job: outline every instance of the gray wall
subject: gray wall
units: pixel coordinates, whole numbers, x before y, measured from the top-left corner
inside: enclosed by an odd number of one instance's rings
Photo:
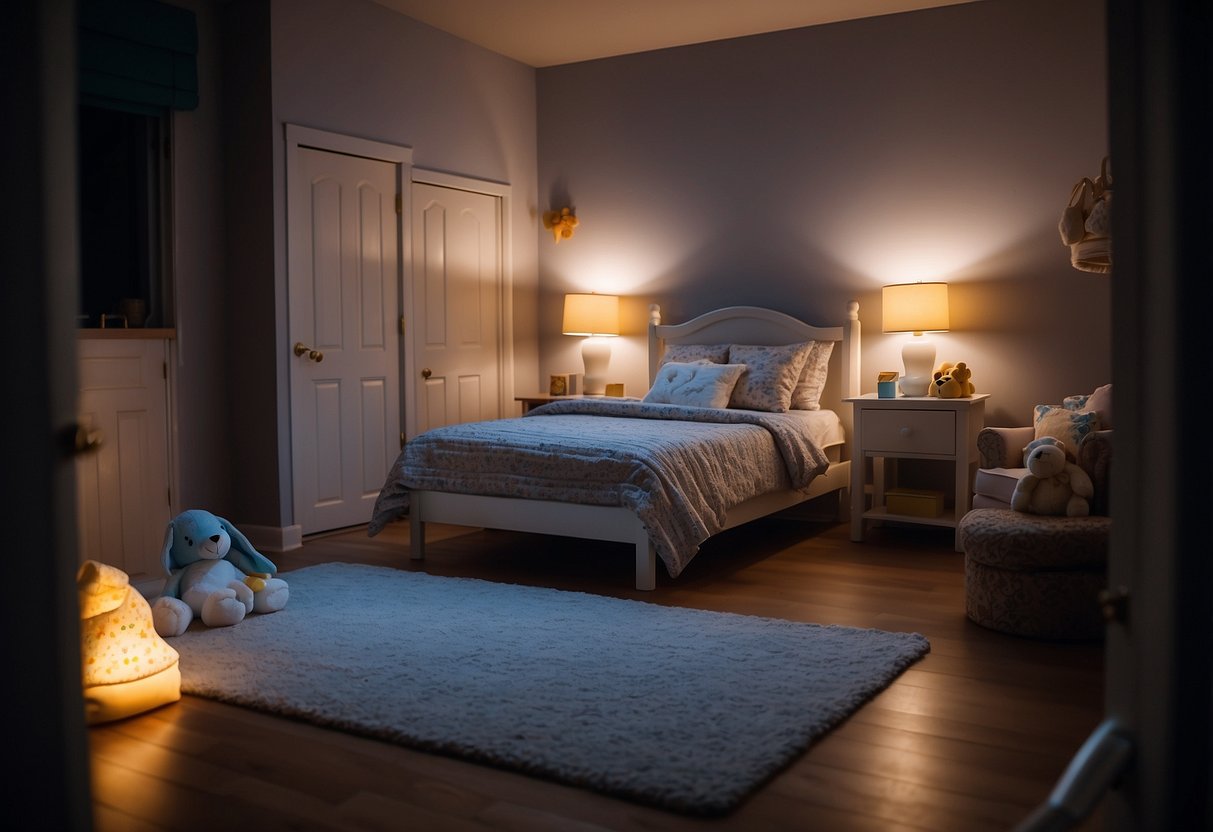
[[[244,466],[235,488],[236,513],[246,522],[274,526],[292,524],[286,317],[284,124],[290,123],[411,147],[416,167],[511,184],[515,368],[528,379],[537,375],[536,114],[534,70],[368,2],[327,0],[252,0],[225,8],[227,124],[226,133],[229,238],[227,267],[229,294],[239,299],[228,363],[230,382],[240,390],[239,406],[233,408],[229,457],[256,460],[256,466]]]
[[[174,468],[179,508],[206,508],[225,516],[232,508],[230,484],[235,477],[232,458],[223,452],[228,442],[227,420],[232,393],[224,381],[225,358],[228,348],[228,304],[224,284],[225,240],[223,197],[222,85],[218,7],[206,0],[174,0],[175,4],[195,11],[198,26],[199,106],[194,110],[173,113],[173,288],[177,338],[175,345],[177,462]]]
[[[555,245],[546,234],[540,241],[541,374],[580,370],[579,341],[559,334],[562,295],[569,289],[623,294],[626,336],[613,341],[611,376],[636,394],[646,389],[643,334],[648,303],[660,303],[668,321],[678,321],[723,304],[769,305],[816,323],[837,323],[849,299],[858,299],[864,331],[863,390],[874,391],[876,370],[900,368],[901,335],[881,334],[880,286],[922,279],[949,281],[953,330],[935,337],[939,360],[967,361],[979,390],[990,392],[988,422],[1026,425],[1032,405],[1091,390],[1110,379],[1110,277],[1075,271],[1055,226],[1077,178],[1096,175],[1107,148],[1104,18],[1101,0],[985,0],[974,3],[543,69],[538,72],[540,199],[543,210],[571,203],[581,221],[574,238]]]

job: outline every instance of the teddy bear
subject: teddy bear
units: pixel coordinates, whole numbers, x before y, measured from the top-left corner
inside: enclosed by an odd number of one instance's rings
[[[205,510],[194,509],[183,512],[168,523],[161,560],[169,576],[164,590],[151,606],[156,633],[165,638],[182,635],[196,615],[209,627],[231,626],[240,622],[251,612],[268,613],[282,610],[289,597],[289,587],[283,579],[273,577],[278,568],[254,548],[243,534],[228,521]]]
[[[1037,515],[1079,517],[1088,516],[1094,491],[1092,480],[1084,470],[1068,460],[1064,445],[1041,443],[1031,450],[1026,461],[1028,472],[1018,480],[1012,493],[1011,506],[1014,510]]]
[[[959,362],[955,364],[945,361],[933,375],[928,395],[946,398],[969,397],[975,392],[975,387],[971,381],[971,371],[965,362]]]

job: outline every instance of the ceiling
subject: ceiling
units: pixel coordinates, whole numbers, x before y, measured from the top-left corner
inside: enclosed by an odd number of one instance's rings
[[[572,0],[374,0],[381,5],[535,68],[846,20],[972,2],[976,0]]]

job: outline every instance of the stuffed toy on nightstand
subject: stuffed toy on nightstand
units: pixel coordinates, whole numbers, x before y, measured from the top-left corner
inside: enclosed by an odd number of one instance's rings
[[[1019,479],[1012,493],[1011,506],[1014,510],[1031,514],[1076,517],[1089,516],[1089,502],[1094,493],[1093,484],[1088,474],[1079,466],[1068,461],[1065,446],[1061,443],[1040,443],[1038,439],[1027,455],[1026,464],[1028,472]]]
[[[266,613],[278,611],[286,605],[289,595],[288,583],[273,576],[278,568],[254,548],[243,534],[228,521],[207,511],[194,509],[183,512],[168,523],[161,560],[170,575],[163,592],[151,606],[156,632],[164,638],[183,634],[196,615],[209,627],[231,626],[240,622],[251,612]]]

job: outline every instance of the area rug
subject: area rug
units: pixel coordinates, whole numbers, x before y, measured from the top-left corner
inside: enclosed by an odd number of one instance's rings
[[[361,565],[329,563],[282,574],[291,587],[288,606],[277,614],[253,615],[231,628],[206,629],[198,622],[170,643],[179,651],[183,692],[534,775],[683,813],[709,815],[726,813],[930,650],[924,636],[686,609],[580,593],[446,577]]]

